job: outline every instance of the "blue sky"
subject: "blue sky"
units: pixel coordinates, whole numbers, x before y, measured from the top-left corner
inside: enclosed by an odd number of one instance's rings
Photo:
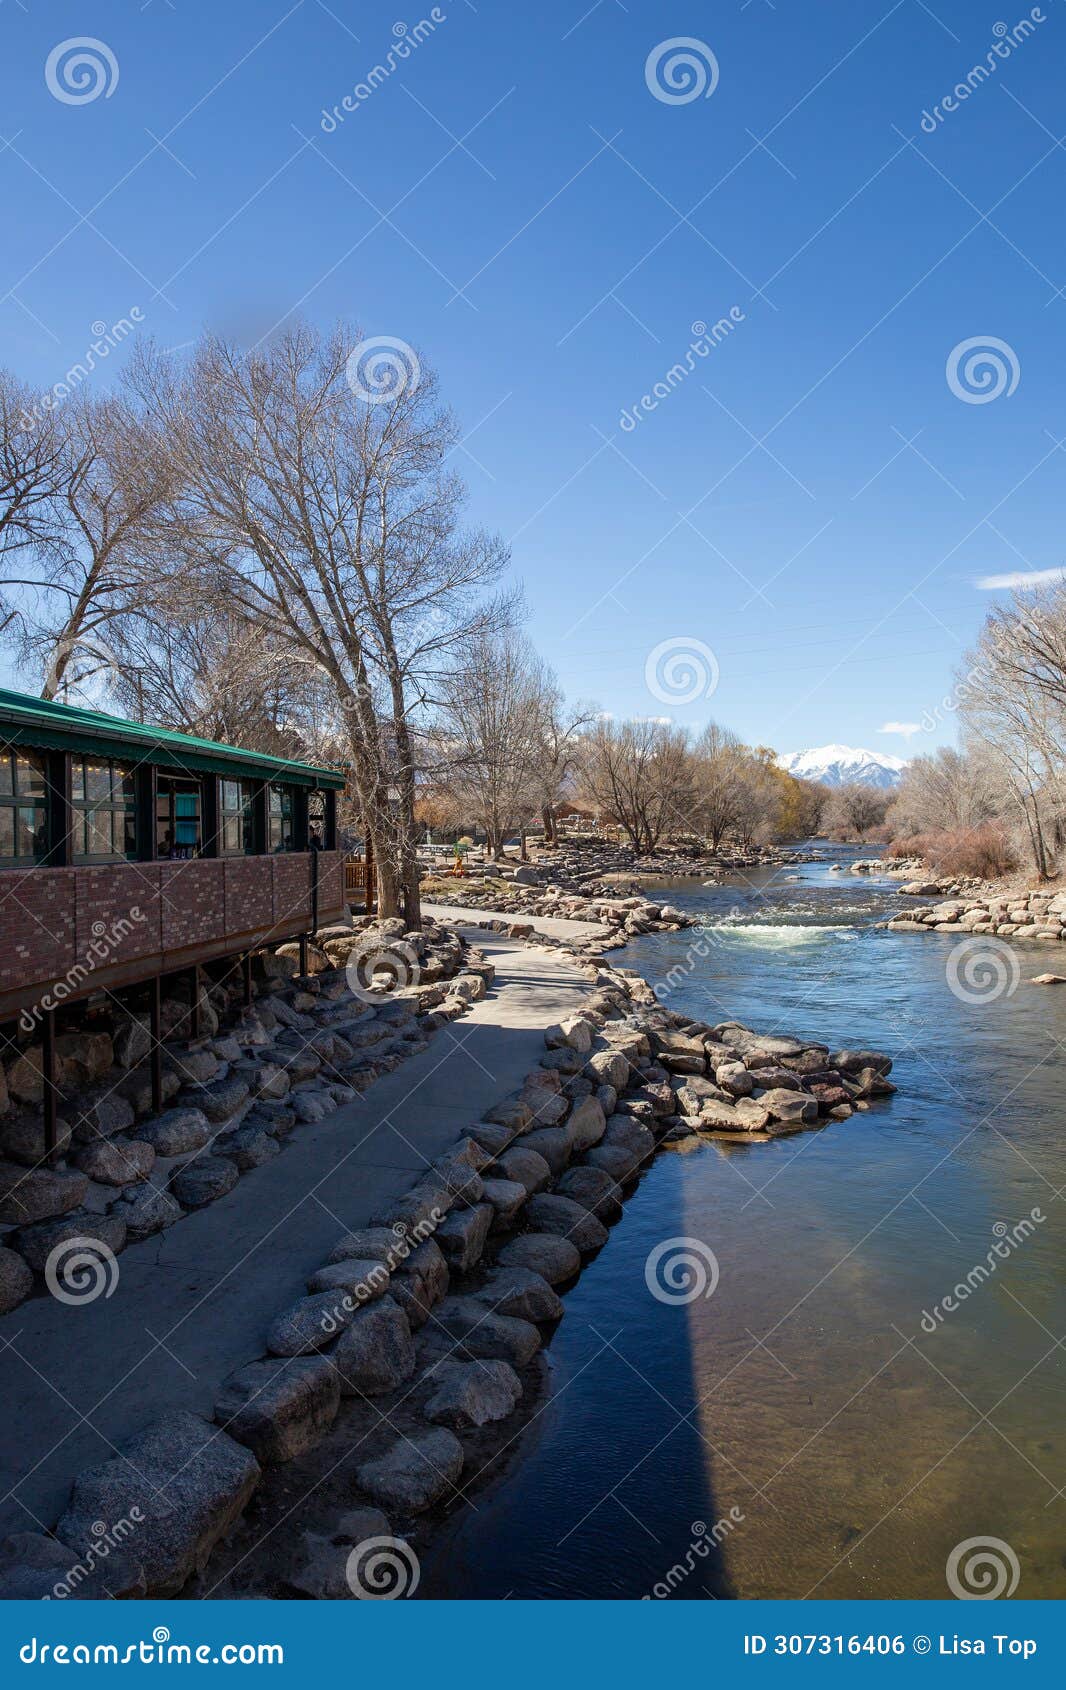
[[[953,716],[939,705],[993,595],[978,580],[1060,567],[1065,461],[1061,372],[1066,318],[1066,151],[1060,143],[1063,0],[1044,0],[1029,38],[1002,37],[1032,11],[1012,0],[726,0],[714,6],[658,0],[487,0],[345,5],[342,0],[146,0],[2,0],[0,360],[45,387],[82,356],[97,324],[138,311],[163,346],[182,346],[206,325],[254,342],[297,308],[324,324],[344,316],[432,361],[467,434],[459,459],[469,484],[471,517],[509,537],[530,610],[529,630],[568,690],[617,714],[664,715],[699,726],[710,714],[780,752],[836,740],[905,755],[954,738]],[[49,91],[44,66],[54,46],[83,35],[107,45],[109,94],[71,105]],[[620,421],[731,307],[734,326],[634,427]],[[973,393],[947,370],[958,346],[994,336],[1001,377]],[[422,40],[333,128],[322,121],[423,18]],[[692,650],[718,680],[714,696],[663,676],[662,645]],[[669,69],[679,38],[691,39],[704,94],[673,102]],[[953,112],[941,102],[999,42],[1006,54]],[[932,728],[906,738],[880,728],[926,720]]]

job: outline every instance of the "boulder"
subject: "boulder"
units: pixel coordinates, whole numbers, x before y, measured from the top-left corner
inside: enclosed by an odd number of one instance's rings
[[[0,1156],[28,1168],[35,1168],[44,1161],[47,1152],[43,1114],[35,1110],[16,1113],[0,1122]],[[57,1154],[63,1155],[71,1143],[71,1128],[67,1121],[56,1118],[55,1146]]]
[[[33,1287],[33,1272],[22,1256],[10,1248],[0,1245],[0,1316],[10,1312],[24,1300]]]
[[[198,1109],[206,1116],[209,1122],[219,1124],[229,1119],[246,1099],[250,1090],[245,1080],[228,1074],[224,1078],[202,1085],[186,1088],[182,1093],[180,1101],[189,1108]]]
[[[871,1068],[881,1075],[887,1075],[892,1069],[892,1058],[882,1053],[865,1050],[840,1050],[830,1056],[828,1065],[842,1073],[857,1074],[867,1068]]]
[[[170,1179],[170,1191],[184,1209],[195,1210],[208,1205],[228,1193],[238,1183],[240,1174],[234,1161],[212,1156],[200,1156],[175,1171]]]
[[[486,1123],[499,1125],[506,1128],[513,1134],[523,1133],[531,1124],[533,1117],[531,1106],[520,1099],[515,1098],[501,1102],[485,1113],[484,1119]]]
[[[100,1256],[118,1256],[127,1242],[126,1226],[120,1215],[95,1213],[86,1209],[78,1209],[60,1218],[41,1221],[21,1229],[11,1240],[35,1272],[43,1274],[52,1252],[74,1240],[86,1240],[100,1245]],[[57,1270],[59,1278],[63,1278],[61,1258]]]
[[[266,1347],[272,1356],[286,1357],[308,1354],[323,1348],[348,1326],[357,1312],[356,1304],[341,1291],[328,1291],[302,1297],[274,1319],[267,1332]]]
[[[217,1136],[212,1146],[212,1154],[232,1162],[240,1173],[260,1166],[279,1154],[281,1147],[276,1137],[267,1131],[264,1126],[247,1120],[233,1131]]]
[[[505,1152],[497,1159],[497,1165],[502,1175],[508,1180],[522,1184],[528,1195],[546,1189],[551,1182],[552,1171],[544,1157],[534,1150],[528,1149],[524,1140]]]
[[[544,1042],[549,1050],[567,1047],[580,1054],[589,1053],[595,1028],[580,1016],[576,1015],[567,1018],[563,1021],[549,1026],[544,1032]]]
[[[357,1482],[366,1493],[385,1508],[401,1513],[416,1514],[423,1512],[443,1497],[454,1492],[465,1461],[462,1446],[452,1432],[444,1428],[436,1428],[422,1436],[399,1438],[384,1455],[363,1463],[356,1471]]]
[[[507,1362],[496,1360],[465,1362],[446,1360],[432,1370],[429,1378],[437,1385],[422,1411],[427,1420],[459,1429],[477,1427],[504,1419],[513,1411],[522,1394],[522,1387],[517,1375]]]
[[[138,1138],[152,1147],[158,1156],[167,1157],[192,1153],[201,1150],[207,1143],[211,1135],[209,1123],[203,1112],[197,1108],[176,1108],[167,1111],[141,1124],[138,1130]]]
[[[542,1276],[527,1268],[501,1265],[489,1274],[484,1285],[472,1294],[476,1300],[483,1303],[495,1312],[535,1323],[555,1321],[563,1317],[564,1307],[558,1295]]]
[[[160,1232],[182,1218],[184,1211],[171,1194],[153,1184],[124,1191],[121,1198],[112,1206],[112,1213],[126,1224],[128,1242],[136,1242]]]
[[[628,1084],[631,1072],[630,1064],[621,1052],[612,1050],[593,1051],[586,1064],[586,1071],[591,1074],[597,1083],[610,1085],[620,1092]]]
[[[375,1396],[394,1389],[411,1376],[415,1366],[415,1354],[409,1323],[405,1314],[392,1296],[383,1296],[380,1300],[356,1312],[332,1350],[330,1359],[338,1377],[341,1394],[345,1396]]]
[[[136,1524],[131,1522],[129,1532],[99,1536],[83,1554],[54,1539],[35,1532],[18,1532],[0,1543],[0,1600],[99,1600],[136,1598],[145,1595],[146,1584],[143,1568],[133,1553],[126,1554],[120,1545],[128,1534],[132,1551],[136,1544]]]
[[[434,1237],[450,1267],[461,1273],[467,1272],[480,1258],[496,1213],[491,1203],[480,1203],[474,1207],[452,1211],[437,1228]]]
[[[5,1161],[0,1161],[0,1222],[18,1225],[27,1225],[49,1217],[62,1215],[80,1205],[88,1189],[88,1178],[84,1173],[41,1166],[32,1169]]]
[[[568,1134],[575,1153],[591,1148],[603,1138],[606,1127],[606,1117],[599,1102],[591,1096],[576,1104],[567,1121],[565,1130]]]
[[[565,1127],[537,1127],[522,1137],[521,1146],[522,1151],[536,1153],[547,1163],[552,1175],[556,1176],[564,1170],[570,1160],[572,1149],[569,1133]]]
[[[71,1102],[70,1111],[75,1139],[86,1142],[109,1137],[132,1126],[135,1119],[135,1112],[130,1100],[116,1092],[110,1091],[93,1098],[84,1095]]]
[[[492,1157],[498,1157],[514,1141],[515,1133],[503,1126],[489,1123],[479,1123],[469,1129],[470,1136]]]
[[[441,1331],[454,1341],[455,1349],[468,1359],[498,1359],[506,1361],[516,1368],[526,1366],[540,1346],[541,1340],[537,1327],[528,1321],[494,1313],[473,1296],[450,1296],[441,1303],[436,1314],[436,1320]]]
[[[558,1182],[557,1193],[570,1198],[593,1213],[606,1224],[616,1221],[622,1214],[622,1202],[620,1190],[616,1182],[606,1170],[592,1166],[576,1166],[569,1169]]]
[[[557,1124],[565,1118],[568,1106],[567,1101],[558,1091],[553,1091],[545,1084],[528,1085],[522,1093],[522,1100],[529,1108],[533,1124],[538,1127],[549,1127]],[[543,1079],[549,1078],[546,1071]]]
[[[55,1041],[56,1055],[61,1065],[65,1082],[75,1087],[90,1085],[105,1078],[115,1061],[111,1036],[102,1031],[82,1031],[59,1034]]]
[[[150,1144],[136,1140],[112,1139],[86,1145],[78,1150],[73,1157],[75,1165],[95,1181],[112,1186],[134,1185],[146,1179],[150,1174],[156,1159],[156,1153]]]
[[[336,1418],[340,1402],[340,1381],[328,1358],[315,1356],[255,1361],[232,1374],[221,1386],[214,1408],[214,1418],[229,1436],[249,1448],[261,1465],[282,1463],[300,1456],[320,1442]]]
[[[527,1219],[534,1230],[568,1238],[583,1255],[597,1251],[607,1240],[607,1230],[595,1216],[572,1199],[555,1194],[538,1194],[530,1199],[527,1209]]]
[[[231,1529],[252,1496],[261,1476],[259,1466],[251,1452],[226,1434],[194,1414],[178,1410],[166,1415],[125,1444],[122,1454],[77,1476],[69,1504],[56,1529],[61,1540],[84,1552],[98,1539],[97,1521],[114,1522],[127,1518],[136,1507],[141,1517],[131,1544],[143,1565],[148,1597],[175,1597],[193,1575],[203,1571],[214,1545]]]
[[[350,1297],[361,1306],[373,1301],[387,1292],[390,1284],[390,1272],[383,1262],[377,1259],[352,1257],[325,1266],[317,1270],[307,1281],[308,1293],[339,1292]]]
[[[524,1184],[504,1178],[486,1178],[483,1182],[483,1191],[485,1199],[495,1211],[494,1227],[508,1229],[514,1222],[520,1210],[527,1200],[528,1193]]]
[[[811,1124],[818,1119],[818,1100],[804,1093],[781,1088],[772,1088],[762,1093],[756,1101],[769,1112],[772,1120],[796,1124]]]
[[[327,1264],[336,1264],[355,1259],[374,1261],[381,1264],[390,1264],[398,1243],[403,1241],[403,1234],[386,1227],[371,1227],[344,1235],[332,1249],[327,1259]]]
[[[152,1040],[148,1016],[130,1015],[121,1019],[113,1030],[112,1039],[114,1062],[123,1069],[133,1069],[148,1058],[152,1045]]]
[[[750,1095],[754,1085],[753,1076],[741,1061],[722,1063],[715,1070],[715,1083],[730,1096],[735,1098]]]

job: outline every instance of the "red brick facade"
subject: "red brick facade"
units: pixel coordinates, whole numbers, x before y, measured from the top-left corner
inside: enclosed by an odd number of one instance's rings
[[[268,857],[157,863],[119,863],[66,869],[0,870],[0,1020],[15,1015],[73,974],[76,982],[60,996],[71,998],[105,986],[122,986],[156,974],[306,932],[311,922],[311,852]],[[335,920],[343,914],[342,865],[339,852],[318,852],[320,924]]]

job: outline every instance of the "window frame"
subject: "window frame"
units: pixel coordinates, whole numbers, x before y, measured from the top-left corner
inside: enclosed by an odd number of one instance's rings
[[[12,845],[17,848],[10,854],[3,850],[0,834],[0,868],[25,869],[47,865],[52,852],[51,787],[47,754],[30,747],[7,745],[0,753],[0,767],[6,766],[9,771],[10,793],[0,790],[0,812],[12,817]],[[34,811],[34,824],[30,837],[35,839],[40,828],[44,829],[43,849],[22,854],[17,849],[19,838],[19,812]],[[19,791],[18,767],[21,762],[35,768],[40,777],[41,789],[39,794]]]
[[[137,798],[135,767],[125,765],[120,759],[98,756],[92,753],[74,752],[70,758],[70,818],[71,862],[78,866],[139,861],[139,808]],[[109,815],[112,848],[106,852],[88,850],[90,818],[99,814]],[[108,769],[109,798],[89,799],[89,766]],[[114,850],[115,816],[132,819],[132,847],[118,851]],[[116,799],[116,778],[128,784],[128,792]],[[77,792],[80,775],[81,797]]]

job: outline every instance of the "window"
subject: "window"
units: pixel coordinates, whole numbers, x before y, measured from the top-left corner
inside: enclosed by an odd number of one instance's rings
[[[76,860],[113,860],[117,858],[136,859],[137,852],[134,780],[132,772],[110,761],[75,755],[72,760],[73,847]]]
[[[224,779],[220,782],[221,802],[221,846],[224,854],[255,854],[254,788],[251,782]]]
[[[199,856],[202,851],[202,804],[201,783],[194,779],[171,777],[160,774],[157,779],[156,818],[156,857],[163,860],[186,859]]]
[[[268,850],[272,853],[293,851],[294,845],[294,792],[291,786],[272,784],[268,790],[267,824],[268,828]]]
[[[313,788],[308,795],[308,841],[310,849],[326,848],[327,843],[327,820],[326,793]]]
[[[44,861],[48,851],[47,795],[43,759],[33,752],[3,751],[0,755],[0,862],[10,866]]]

